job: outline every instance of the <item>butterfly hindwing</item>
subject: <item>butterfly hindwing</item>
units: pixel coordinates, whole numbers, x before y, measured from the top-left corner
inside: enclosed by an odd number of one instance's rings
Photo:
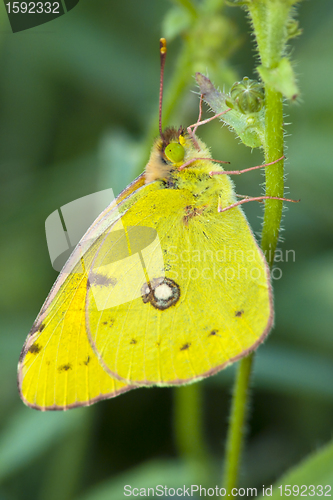
[[[269,331],[272,321],[271,287],[266,263],[241,210],[237,208],[223,213],[217,211],[217,198],[211,207],[197,207],[196,199],[188,189],[167,189],[159,181],[143,188],[140,198],[134,202],[116,225],[106,232],[94,259],[89,276],[90,286],[87,290],[86,313],[87,331],[95,351],[106,370],[112,375],[130,383],[146,385],[166,385],[182,383],[211,374],[253,350]],[[130,232],[143,227],[156,231],[158,239],[143,259],[133,253],[131,267],[128,253],[123,263],[113,253],[118,248],[121,231],[125,232],[130,245]],[[117,299],[127,287],[133,300],[117,303]],[[160,251],[164,257],[161,264]]]

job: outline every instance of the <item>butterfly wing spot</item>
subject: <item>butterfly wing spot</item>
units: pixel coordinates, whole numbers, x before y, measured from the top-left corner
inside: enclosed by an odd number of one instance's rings
[[[186,343],[179,349],[182,351],[189,349],[189,348],[191,345],[191,343]]]
[[[91,284],[102,286],[109,286],[114,287],[117,283],[117,279],[115,278],[110,278],[106,276],[99,274],[94,273],[90,276],[89,280]]]
[[[245,310],[238,310],[240,311],[236,311],[235,316],[237,317],[241,317],[243,315],[244,311]]]
[[[34,344],[32,344],[28,350],[31,354],[37,354],[41,351],[42,347],[38,344],[37,343],[36,341]]]
[[[69,363],[64,365],[63,365],[59,367],[58,366],[58,371],[60,372],[64,371],[68,371],[68,370],[72,369],[72,365]]]
[[[208,337],[213,336],[217,336],[218,330],[212,330],[208,335]]]
[[[45,326],[45,324],[43,323],[38,324],[34,323],[32,328],[30,332],[30,335],[32,335],[37,332],[42,332],[44,330]]]
[[[136,339],[132,339],[130,342],[130,344],[134,344],[133,345],[137,344],[137,340]]]
[[[87,356],[87,357],[83,362],[85,366],[86,364],[86,367],[89,363],[91,358],[89,357],[91,356]]]
[[[144,303],[150,302],[152,306],[159,310],[163,310],[167,309],[173,305],[177,303],[180,297],[180,288],[178,284],[174,281],[168,278],[160,277],[162,278],[155,278],[149,283],[144,284],[141,290],[142,299]]]
[[[112,320],[102,322],[103,325],[109,325],[110,329],[112,327],[115,321],[116,320],[110,319]]]

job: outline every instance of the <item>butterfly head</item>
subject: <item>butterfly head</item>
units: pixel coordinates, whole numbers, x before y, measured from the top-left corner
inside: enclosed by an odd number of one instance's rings
[[[156,180],[168,180],[173,177],[178,173],[178,169],[186,162],[195,157],[210,157],[210,154],[205,145],[197,137],[196,140],[201,149],[198,151],[193,141],[193,139],[182,126],[178,129],[171,127],[164,130],[163,137],[158,137],[155,141],[151,153],[150,158],[145,170],[145,182],[149,183]],[[193,168],[198,167],[194,163]]]
[[[206,146],[192,134],[190,134],[182,126],[178,130],[172,126],[162,131],[162,108],[164,67],[167,49],[165,38],[160,38],[160,55],[161,65],[160,82],[159,105],[159,126],[160,136],[155,140],[148,163],[145,169],[145,184],[155,181],[166,181],[169,186],[178,186],[177,177],[184,181],[190,171],[190,176],[194,177],[200,175],[200,170],[206,170],[205,174],[209,176],[209,163],[206,162],[206,168],[203,168],[203,162],[198,162],[202,164],[197,166],[196,173],[190,168],[180,172],[179,168],[186,163],[190,165],[192,159],[205,158],[210,158],[210,154]]]

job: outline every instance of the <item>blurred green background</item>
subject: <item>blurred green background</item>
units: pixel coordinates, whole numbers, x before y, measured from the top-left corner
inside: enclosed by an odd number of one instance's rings
[[[232,83],[244,76],[255,77],[255,51],[244,11],[217,0],[202,2],[199,19],[187,11],[167,0],[116,1],[112,0],[82,0],[72,11],[50,23],[16,34],[12,34],[3,4],[0,8],[0,66],[1,260],[0,415],[0,499],[96,500],[123,498],[123,485],[165,484],[167,478],[170,487],[194,480],[192,462],[175,437],[174,424],[175,393],[180,389],[140,389],[90,407],[63,413],[41,413],[24,407],[16,388],[16,365],[22,345],[57,274],[50,265],[43,224],[48,215],[64,204],[110,186],[116,194],[143,169],[157,125],[159,78],[158,37],[167,35],[170,41],[166,68],[165,125],[188,125],[196,120],[198,109],[194,71],[203,71],[221,88],[229,89]],[[256,356],[247,444],[240,483],[248,487],[272,484],[285,470],[331,439],[333,426],[333,195],[332,141],[333,5],[330,0],[302,1],[298,17],[304,34],[292,41],[290,48],[302,95],[297,103],[286,106],[287,138],[286,193],[302,202],[285,208],[280,249],[295,251],[295,261],[277,263],[283,278],[274,281],[277,325]],[[227,427],[234,368],[230,368],[201,384],[205,436],[219,482]],[[244,168],[262,163],[262,153],[243,147],[230,131],[214,121],[199,130],[199,135],[212,149],[213,158],[231,161],[231,169]],[[238,194],[261,195],[263,174],[256,171],[236,179]],[[262,205],[250,204],[243,207],[255,232],[260,235]]]

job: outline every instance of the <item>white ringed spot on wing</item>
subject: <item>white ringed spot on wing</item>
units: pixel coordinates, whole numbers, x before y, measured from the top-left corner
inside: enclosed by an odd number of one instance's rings
[[[162,278],[154,278],[151,282],[143,284],[141,291],[142,299],[144,303],[149,303],[155,308],[160,310],[164,310],[169,308],[177,303],[180,297],[180,288],[178,284],[174,281],[168,278],[160,277]]]

